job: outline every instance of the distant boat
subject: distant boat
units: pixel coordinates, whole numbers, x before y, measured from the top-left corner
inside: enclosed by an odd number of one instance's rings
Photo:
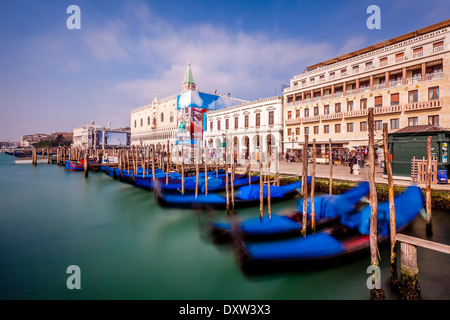
[[[331,262],[341,262],[370,250],[370,224],[371,206],[367,206],[356,213],[346,214],[341,218],[341,223],[305,237],[300,237],[284,240],[261,242],[250,242],[243,240],[238,224],[233,232],[234,242],[236,246],[237,255],[242,271],[246,274],[253,274],[292,271],[297,271],[306,268],[316,268],[322,266],[330,266]],[[394,198],[397,231],[404,230],[418,216],[424,205],[424,197],[419,186],[410,186],[405,191]],[[378,203],[377,213],[378,245],[389,240],[390,230],[389,201]]]
[[[83,164],[80,162],[75,162],[67,160],[66,159],[65,166],[65,170],[70,171],[84,171],[84,164]]]
[[[22,158],[17,158],[13,161],[15,161],[15,164],[32,164],[32,158],[30,157],[20,157]],[[37,158],[37,163],[48,163],[48,159],[46,158]]]

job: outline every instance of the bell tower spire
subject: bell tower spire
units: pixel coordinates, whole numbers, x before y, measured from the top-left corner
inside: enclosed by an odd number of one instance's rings
[[[188,61],[188,67],[185,74],[184,80],[182,86],[182,90],[183,92],[190,91],[190,90],[195,91],[196,89],[196,84],[195,84],[191,69],[190,65],[190,61]]]

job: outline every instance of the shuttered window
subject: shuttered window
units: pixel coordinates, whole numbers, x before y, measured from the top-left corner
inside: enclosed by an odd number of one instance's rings
[[[375,107],[382,107],[383,103],[383,101],[382,96],[378,96],[376,97],[375,98]]]
[[[395,94],[391,94],[391,105],[399,105],[399,93],[393,93]]]

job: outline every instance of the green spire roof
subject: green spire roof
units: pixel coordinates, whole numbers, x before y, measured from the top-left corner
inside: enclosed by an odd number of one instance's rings
[[[189,83],[194,84],[195,84],[194,80],[190,66],[190,61],[188,61],[188,67],[186,71],[186,73],[185,75],[183,84]]]

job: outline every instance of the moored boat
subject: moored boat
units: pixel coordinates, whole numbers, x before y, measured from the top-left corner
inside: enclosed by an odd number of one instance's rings
[[[225,209],[227,204],[226,198],[216,193],[199,194],[196,198],[194,194],[169,194],[159,191],[161,192],[156,192],[156,197],[160,205],[164,207],[181,208],[212,209]],[[235,208],[239,208],[255,206],[260,203],[260,188],[259,183],[255,185],[246,185],[238,188],[234,201]],[[271,186],[271,202],[278,202],[293,198],[298,192],[302,185],[302,180],[283,186]],[[263,198],[267,200],[268,194],[268,189],[267,185],[263,185]],[[308,176],[307,183],[311,182],[311,176]],[[259,179],[259,176],[255,176],[250,179]]]
[[[14,160],[15,164],[32,164],[32,158],[30,157],[20,157],[22,158],[17,158]],[[48,159],[46,158],[37,158],[36,161],[38,163],[48,163]]]
[[[299,236],[302,228],[301,222],[303,213],[303,199],[297,199],[297,209],[287,215],[279,215],[273,212],[270,218],[264,215],[263,219],[257,217],[238,222],[242,236],[245,240],[254,241],[261,241],[273,239],[286,238],[294,236]],[[369,192],[369,186],[368,182],[361,182],[355,187],[341,194],[335,195],[322,195],[315,198],[315,226],[317,230],[327,227],[338,222],[343,215],[350,213],[355,210],[356,206]],[[213,241],[217,243],[229,242],[231,239],[232,223],[228,221],[226,222],[212,222],[210,231]],[[311,202],[308,198],[307,207],[307,214],[308,216],[306,229],[308,233],[311,228]]]
[[[84,164],[80,163],[82,162],[77,162],[66,160],[65,165],[65,170],[68,171],[84,171]]]
[[[253,274],[292,271],[296,271],[306,268],[328,267],[333,262],[341,262],[370,250],[370,205],[356,213],[346,214],[342,217],[340,224],[324,229],[317,233],[291,239],[265,242],[251,242],[242,240],[238,225],[233,233],[239,263],[242,270],[245,274]],[[424,204],[424,198],[419,187],[410,185],[403,193],[395,197],[396,230],[401,231],[409,225],[420,212]],[[377,215],[378,243],[381,244],[388,241],[390,232],[389,207],[389,202],[378,203]]]

